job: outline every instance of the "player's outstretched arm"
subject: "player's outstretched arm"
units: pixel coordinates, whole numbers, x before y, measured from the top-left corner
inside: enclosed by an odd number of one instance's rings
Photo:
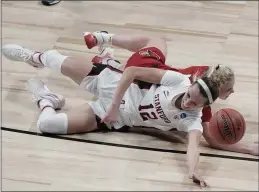
[[[199,150],[199,146],[200,140],[202,133],[200,130],[192,130],[188,132],[188,139],[187,158],[187,162],[189,170],[189,178],[191,179],[196,183],[203,187],[206,187],[207,185],[203,178],[198,174],[197,169],[199,161],[199,154],[200,156]]]
[[[231,145],[222,145],[215,142],[210,136],[208,131],[209,127],[209,123],[207,122],[206,122],[202,124],[203,128],[203,136],[207,142],[210,146],[211,148],[218,149],[226,151],[236,152],[238,153],[249,154],[257,156],[259,155],[258,147],[258,143],[257,142],[251,143],[246,143],[241,141],[235,144]]]

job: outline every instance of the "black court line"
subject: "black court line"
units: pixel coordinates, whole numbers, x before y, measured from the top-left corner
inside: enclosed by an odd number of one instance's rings
[[[6,131],[19,133],[44,137],[60,139],[65,140],[80,142],[87,143],[97,144],[102,145],[119,147],[126,148],[137,149],[150,151],[163,152],[171,153],[186,154],[186,151],[175,150],[169,149],[163,149],[147,147],[136,146],[132,145],[118,144],[113,143],[105,142],[90,140],[75,138],[61,136],[57,135],[45,134],[28,131],[22,130],[13,129],[11,128],[1,127],[1,130]],[[259,162],[259,159],[243,157],[230,156],[226,155],[211,154],[205,153],[200,153],[201,156],[213,157],[238,160],[248,161]]]

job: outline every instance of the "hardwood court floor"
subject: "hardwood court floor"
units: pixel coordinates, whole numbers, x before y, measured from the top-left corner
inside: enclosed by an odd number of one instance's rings
[[[67,55],[89,55],[93,56],[98,53],[97,49],[87,50],[82,39],[83,31],[107,30],[113,33],[140,33],[152,36],[158,36],[166,38],[168,45],[167,63],[172,66],[179,67],[185,67],[193,65],[209,65],[217,63],[226,64],[234,69],[236,76],[235,93],[226,101],[218,100],[213,106],[214,110],[228,107],[236,109],[244,115],[247,123],[247,132],[243,141],[252,142],[258,140],[258,1],[205,1],[201,2],[193,1],[127,1],[114,2],[110,1],[63,1],[59,4],[51,7],[42,6],[39,1],[2,1],[2,44],[11,43],[20,44],[31,49],[42,51],[54,48]],[[53,91],[63,94],[68,99],[64,111],[74,108],[94,98],[91,94],[79,89],[72,81],[48,69],[37,70],[25,64],[9,61],[2,57],[2,126],[9,129],[2,130],[2,189],[15,191],[24,190],[159,190],[200,190],[186,176],[185,154],[180,154],[176,151],[186,151],[186,145],[172,142],[147,135],[130,133],[92,133],[65,137],[80,139],[76,141],[45,137],[29,134],[39,132],[36,127],[39,111],[33,103],[26,87],[26,81],[33,76],[41,77]],[[201,156],[200,161],[200,171],[210,186],[207,190],[258,190],[258,161],[252,161],[254,156],[215,150],[208,148],[204,145],[201,149],[201,153],[208,154],[224,155],[219,157]],[[136,149],[83,142],[82,140],[92,140],[102,142],[161,149],[169,149],[168,153],[151,150]],[[115,57],[124,63],[131,53],[125,50],[116,49]],[[228,156],[248,158],[241,160],[232,159]],[[22,133],[12,132],[16,130],[26,131]],[[170,137],[170,132],[164,134]]]

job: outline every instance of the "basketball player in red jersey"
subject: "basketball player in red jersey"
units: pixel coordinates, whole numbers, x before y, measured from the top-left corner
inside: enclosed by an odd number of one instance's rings
[[[111,46],[111,45],[129,50],[130,51],[135,52],[129,59],[125,65],[125,71],[129,71],[129,76],[137,72],[141,72],[140,67],[156,68],[176,71],[186,75],[189,75],[192,82],[201,77],[207,76],[213,79],[217,84],[219,88],[219,98],[224,100],[228,98],[234,91],[233,87],[235,82],[234,76],[234,72],[228,67],[223,65],[218,65],[213,67],[209,66],[194,66],[182,69],[177,68],[173,68],[165,64],[166,57],[167,53],[167,47],[166,43],[164,39],[153,39],[146,36],[136,35],[108,34],[110,33],[99,31],[101,32],[92,32],[94,33],[87,32],[83,35],[87,46],[90,49],[95,46]],[[208,106],[203,109],[202,114],[203,135],[210,147],[214,148],[234,152],[258,155],[258,144],[251,144],[243,143],[242,141],[233,145],[221,145],[217,143],[210,137],[208,133],[209,125],[209,121],[212,115],[211,108],[212,107]],[[112,118],[110,119],[106,117],[105,121],[110,121],[115,120]]]

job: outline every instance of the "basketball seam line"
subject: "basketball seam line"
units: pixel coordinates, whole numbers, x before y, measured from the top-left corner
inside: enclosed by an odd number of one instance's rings
[[[222,109],[226,114],[230,120],[232,125],[232,128],[234,132],[235,138],[235,142],[237,138],[237,137],[236,133],[233,122],[232,121],[232,120],[228,114],[224,109]]]
[[[237,113],[236,113],[242,120],[242,124],[243,132],[245,132],[245,128],[244,127],[246,126],[246,122],[244,118],[241,114]]]
[[[219,132],[224,140],[225,140],[224,134],[221,132],[221,130],[218,125],[218,112],[216,113],[216,117],[217,127]]]

